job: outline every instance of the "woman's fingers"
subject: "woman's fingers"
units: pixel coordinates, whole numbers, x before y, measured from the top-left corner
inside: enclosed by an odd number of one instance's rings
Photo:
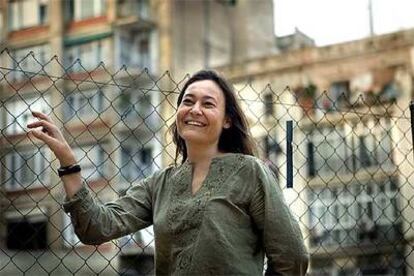
[[[41,131],[53,137],[54,138],[61,140],[63,139],[63,137],[60,133],[58,129],[54,124],[44,120],[40,120],[29,124],[26,126],[29,128],[35,128],[42,127]]]
[[[71,164],[76,163],[76,159],[72,150],[65,139],[63,135],[59,129],[54,123],[47,115],[40,112],[32,111],[32,115],[38,119],[38,121],[28,124],[27,126],[30,130],[27,134],[44,142],[53,151],[55,155],[63,165]],[[42,129],[35,129],[40,127]]]
[[[49,135],[45,132],[40,130],[32,130],[28,132],[31,133],[33,136],[40,140],[44,142],[53,150],[54,147],[56,147],[56,145],[58,142],[56,139]]]
[[[41,121],[37,121],[32,123],[27,124],[27,127],[30,128],[43,127],[51,129],[55,127],[54,125],[49,122],[43,120],[39,120]]]
[[[45,114],[41,112],[36,111],[32,111],[32,115],[37,118],[45,120],[51,123],[53,123],[53,122],[48,115]]]
[[[67,165],[76,163],[76,159],[74,154],[72,150],[64,138],[59,135],[59,138],[55,138],[48,133],[38,129],[28,131],[30,136],[31,135],[45,143],[52,151],[61,163],[61,165]]]
[[[32,111],[33,116],[38,118],[38,121],[27,124],[27,127],[30,129],[41,127],[41,130],[35,129],[30,131],[35,137],[41,140],[50,146],[50,147],[57,146],[56,143],[61,143],[65,145],[66,141],[60,131],[54,123],[50,119],[46,114],[40,112]]]
[[[63,142],[67,142],[66,141],[63,136],[59,129],[54,123],[47,115],[40,112],[32,111],[32,113],[35,117],[39,119],[39,121],[34,122],[27,125],[28,128],[31,128],[42,127],[42,132],[46,133],[55,138]]]

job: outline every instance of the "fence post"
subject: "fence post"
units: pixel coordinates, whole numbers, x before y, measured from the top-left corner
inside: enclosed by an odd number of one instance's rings
[[[293,188],[293,155],[292,151],[293,131],[293,124],[292,120],[287,120],[286,123],[287,134],[286,141],[286,145],[287,169],[286,176],[287,174],[287,188]]]

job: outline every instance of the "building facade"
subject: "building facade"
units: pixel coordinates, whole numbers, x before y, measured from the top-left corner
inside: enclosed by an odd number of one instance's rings
[[[38,142],[30,140],[26,135],[26,124],[32,120],[30,110],[38,110],[49,114],[63,131],[79,159],[85,180],[100,201],[104,202],[115,198],[140,179],[169,164],[171,159],[164,134],[173,117],[179,84],[186,74],[202,68],[234,63],[277,52],[273,36],[273,16],[272,1],[266,0],[255,3],[256,11],[249,0],[174,1],[152,0],[0,0],[0,45],[3,50],[1,56],[0,105],[0,157],[1,161],[0,178],[2,183],[0,197],[0,260],[3,273],[13,273],[18,270],[34,274],[52,271],[60,275],[73,273],[112,274],[119,272],[145,273],[152,270],[153,236],[150,228],[96,248],[81,244],[75,234],[69,218],[62,210],[60,205],[64,195],[56,170],[59,165],[52,153]],[[251,32],[258,29],[262,32]]]
[[[311,256],[310,275],[411,275],[413,271],[413,229],[411,223],[413,211],[410,201],[414,194],[412,182],[413,158],[409,110],[408,106],[413,94],[414,29],[398,32],[325,47],[306,47],[259,59],[253,59],[239,66],[225,66],[217,68],[230,78],[241,92],[241,97],[253,125],[252,132],[258,141],[264,141],[264,158],[270,158],[279,173],[280,184],[286,187],[286,121],[292,120],[294,124],[293,161],[294,189],[284,189],[287,200],[300,222]],[[246,81],[251,81],[251,86],[245,85]]]

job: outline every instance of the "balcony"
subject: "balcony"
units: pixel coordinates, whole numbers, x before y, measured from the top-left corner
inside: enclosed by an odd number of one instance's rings
[[[346,249],[365,250],[365,249],[374,248],[378,249],[384,247],[399,244],[403,238],[400,212],[398,207],[399,197],[397,180],[392,177],[382,180],[374,180],[364,183],[350,183],[345,185],[319,188],[312,188],[308,189],[309,221],[310,244],[312,249],[323,253],[327,253],[332,251],[342,251]]]
[[[329,252],[329,249],[335,250],[348,248],[349,249],[367,249],[374,246],[378,250],[379,247],[384,247],[398,243],[403,239],[403,234],[401,230],[401,225],[400,223],[384,225],[372,223],[367,229],[366,224],[362,223],[359,225],[349,229],[339,229],[325,230],[321,233],[317,234],[311,231],[310,243],[312,248],[322,248]]]
[[[342,178],[347,175],[353,175],[366,173],[385,172],[392,172],[395,168],[393,157],[392,125],[390,119],[384,118],[382,119],[372,119],[366,122],[358,122],[348,123],[340,122],[333,126],[318,127],[311,130],[307,135],[308,139],[304,152],[306,152],[308,161],[308,175],[312,178],[320,178],[324,180],[330,179],[335,176],[339,176]]]
[[[113,103],[116,112],[119,116],[119,121],[116,126],[123,131],[140,131],[153,134],[157,132],[163,120],[157,108],[158,104],[156,91],[148,91],[144,93],[144,87],[130,87],[117,97]]]
[[[129,26],[133,25],[145,28],[152,27],[153,23],[151,19],[150,5],[149,0],[118,0],[117,5],[118,5],[117,10],[117,16],[118,18],[116,22],[116,26]]]

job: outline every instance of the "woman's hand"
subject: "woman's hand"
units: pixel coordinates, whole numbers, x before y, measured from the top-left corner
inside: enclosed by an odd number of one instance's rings
[[[33,129],[28,132],[28,135],[31,135],[38,139],[42,141],[52,150],[56,157],[60,162],[61,167],[72,165],[76,163],[76,159],[73,151],[63,136],[59,129],[49,117],[45,114],[40,112],[32,111],[32,115],[38,119],[39,121],[28,124],[27,127]],[[40,127],[42,129],[34,129]]]

